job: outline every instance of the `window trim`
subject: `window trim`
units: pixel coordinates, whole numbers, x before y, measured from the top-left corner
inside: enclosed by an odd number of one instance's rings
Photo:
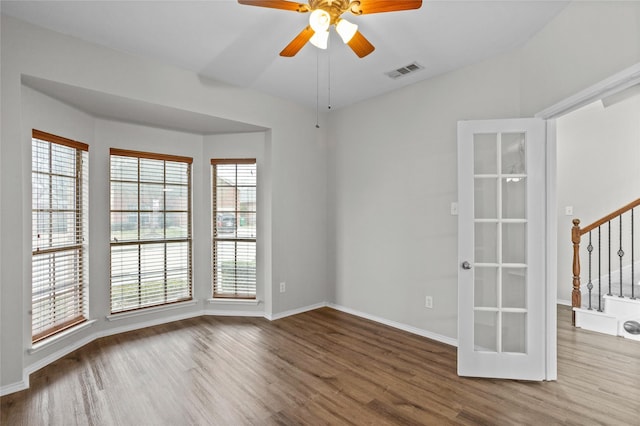
[[[214,175],[214,166],[221,165],[256,165],[257,171],[257,158],[218,158],[210,160],[211,167],[211,181],[212,195],[211,199],[212,213],[211,217],[212,223],[212,298],[208,300],[216,302],[229,301],[246,302],[250,303],[253,302],[258,303],[257,290],[257,280],[258,278],[256,261],[256,272],[254,294],[232,294],[216,293],[216,285],[217,277],[216,272],[217,268],[216,261],[216,242],[220,241],[235,242],[233,243],[243,242],[254,243],[257,256],[257,229],[255,238],[238,237],[234,238],[218,238],[215,233],[217,217],[216,202],[217,181]],[[255,186],[256,190],[256,222],[258,221],[257,206],[257,191],[258,183],[256,178],[256,182]],[[237,215],[238,210],[234,211]]]
[[[179,162],[191,164],[193,163],[193,158],[184,156],[173,155],[167,154],[162,154],[149,152],[130,150],[115,148],[110,148],[110,156],[114,155],[119,156],[123,156],[139,158],[159,160],[168,161]]]
[[[109,313],[108,318],[126,317],[136,315],[136,312],[156,310],[194,301],[193,276],[193,235],[192,231],[193,223],[193,194],[193,172],[192,168],[193,158],[190,157],[114,148],[110,148],[110,163],[113,156],[130,157],[140,159],[147,159],[183,163],[188,164],[187,195],[187,236],[183,238],[168,238],[151,240],[138,238],[137,240],[113,241],[110,237],[110,270],[112,269],[111,258],[112,248],[133,245],[143,246],[149,244],[184,242],[188,243],[188,264],[187,268],[189,287],[189,296],[180,299],[113,311],[113,303],[112,290],[113,277],[110,271],[109,288]],[[139,166],[138,162],[138,174],[137,183],[139,188],[141,183]],[[164,258],[164,269],[166,275],[167,259]],[[110,205],[110,214],[114,212],[122,212],[122,210],[112,210]],[[137,213],[139,217],[141,211],[139,201]],[[110,174],[110,186],[114,181]],[[167,213],[166,206],[164,212]]]
[[[89,148],[89,145],[85,143],[66,138],[42,131],[36,129],[32,129],[32,139],[44,140],[48,142],[54,143],[88,152]]]
[[[74,179],[75,189],[74,203],[75,243],[68,245],[42,249],[38,248],[32,250],[31,262],[32,266],[31,297],[31,345],[41,343],[45,340],[88,321],[87,270],[88,245],[84,227],[88,225],[88,206],[85,210],[84,197],[86,191],[88,195],[88,182],[85,182],[85,171],[88,178],[88,164],[83,164],[83,156],[81,152],[89,152],[88,144],[56,135],[36,129],[32,129],[32,150],[34,139],[75,149],[75,175]],[[55,253],[62,253],[70,251],[77,251],[79,267],[78,278],[79,282],[73,287],[72,292],[78,294],[78,298],[73,298],[73,303],[78,305],[80,315],[48,328],[36,334],[33,333],[33,266],[35,257]],[[51,197],[52,188],[49,184],[49,192]],[[33,157],[31,158],[32,170],[33,175]],[[48,175],[53,176],[53,172],[49,170]],[[32,215],[33,213],[33,193],[32,195]],[[53,305],[57,296],[53,296]],[[33,237],[33,221],[32,223],[32,239]],[[33,178],[31,184],[33,192]]]

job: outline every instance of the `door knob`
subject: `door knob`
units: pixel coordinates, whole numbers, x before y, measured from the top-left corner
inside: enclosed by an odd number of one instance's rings
[[[472,268],[471,264],[467,261],[463,261],[461,265],[462,269],[468,270],[472,269]]]

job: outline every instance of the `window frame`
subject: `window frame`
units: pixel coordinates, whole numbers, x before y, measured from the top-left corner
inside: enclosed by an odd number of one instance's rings
[[[89,144],[73,140],[35,129],[32,129],[31,185],[32,189],[32,212],[31,301],[31,333],[32,345],[87,321],[88,317],[88,159]],[[73,243],[56,245],[53,241],[54,225],[52,216],[56,213],[73,212]],[[54,177],[72,179],[74,187],[73,209],[54,209]],[[47,279],[43,280],[44,285],[48,284],[50,296],[45,299],[37,300],[51,307],[54,312],[48,314],[35,308],[36,298],[35,289],[36,273],[40,272],[40,260],[47,262],[45,256],[49,256]],[[74,149],[73,176],[54,172],[53,157],[53,144]],[[34,205],[36,195],[34,175],[47,176],[48,208],[41,208]],[[48,143],[47,171],[37,170],[34,161],[35,140]],[[34,247],[34,235],[40,238],[39,228],[40,224],[39,217],[43,213],[49,215],[48,231],[50,248]],[[70,272],[76,284],[66,289],[63,282],[57,285],[58,276],[66,277]],[[78,315],[62,315],[63,321],[56,321],[56,311],[70,308]],[[40,331],[34,332],[37,324],[49,324],[47,328],[37,327]],[[50,321],[44,321],[48,315],[52,317]],[[61,254],[61,258],[56,260],[56,254]],[[71,301],[68,300],[68,294],[72,294]],[[71,254],[71,261],[65,258]],[[34,224],[34,213],[36,217]]]
[[[210,160],[211,166],[211,183],[212,193],[211,198],[212,212],[211,216],[212,224],[212,295],[213,299],[236,300],[240,301],[245,300],[250,301],[257,300],[258,274],[258,268],[257,255],[258,251],[257,236],[258,229],[257,224],[259,222],[257,202],[258,195],[257,162],[256,158],[219,158]],[[236,206],[233,212],[236,218],[234,226],[237,228],[238,218],[240,213],[251,213],[255,214],[256,222],[256,229],[254,237],[239,237],[236,232],[235,237],[220,236],[218,231],[217,218],[218,214],[225,211],[217,209],[217,178],[216,165],[235,165],[237,174],[237,165],[255,165],[256,174],[255,189],[255,211],[240,210],[238,206],[238,197],[236,197]],[[253,243],[256,256],[255,276],[253,282],[253,293],[237,292],[233,293],[217,291],[218,285],[218,271],[216,243],[221,241],[235,243],[234,252],[234,262],[237,262],[238,254],[238,243]],[[237,278],[237,264],[235,264],[235,273],[234,274]],[[239,188],[238,184],[229,187]],[[237,290],[237,280],[235,284]],[[244,185],[243,187],[252,187]]]
[[[119,241],[110,235],[110,300],[109,307],[111,315],[116,315],[176,304],[193,300],[193,235],[192,231],[193,223],[193,172],[192,168],[193,158],[189,157],[114,148],[110,148],[110,234],[113,233],[113,224],[111,216],[115,213],[127,213],[131,212],[137,214],[137,238]],[[187,233],[185,237],[166,237],[167,228],[166,214],[175,212],[166,208],[166,192],[163,192],[163,222],[162,226],[164,238],[150,239],[141,238],[141,215],[146,212],[141,206],[141,185],[146,183],[141,178],[141,160],[163,160],[163,191],[167,189],[167,162],[187,164],[187,185],[172,183],[168,185],[177,186],[186,186],[186,211],[179,211],[187,215]],[[137,265],[138,305],[114,310],[114,273],[113,256],[115,247],[124,247],[127,246],[138,246],[137,259]],[[164,244],[162,278],[163,282],[162,286],[165,300],[157,303],[146,300],[143,294],[144,284],[143,278],[148,278],[149,271],[143,272],[142,247]],[[170,300],[166,300],[170,293],[168,289],[168,244],[187,243],[187,260],[186,271],[188,296]],[[137,210],[124,209],[113,209],[113,182],[120,182],[135,183],[137,187]],[[137,179],[133,181],[113,179],[112,170],[113,156],[137,158]]]

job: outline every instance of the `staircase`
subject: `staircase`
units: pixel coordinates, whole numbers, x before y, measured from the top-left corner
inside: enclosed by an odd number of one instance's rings
[[[573,283],[572,300],[574,325],[581,328],[640,341],[640,241],[639,234],[640,224],[634,224],[634,209],[640,205],[640,198],[582,229],[578,218],[573,221],[572,235],[573,251]]]

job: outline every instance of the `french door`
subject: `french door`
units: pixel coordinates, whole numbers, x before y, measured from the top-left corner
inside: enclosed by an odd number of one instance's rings
[[[545,320],[545,122],[537,119],[459,121],[458,128],[459,258],[458,293],[458,375],[465,376],[534,380],[544,380],[546,356]]]

